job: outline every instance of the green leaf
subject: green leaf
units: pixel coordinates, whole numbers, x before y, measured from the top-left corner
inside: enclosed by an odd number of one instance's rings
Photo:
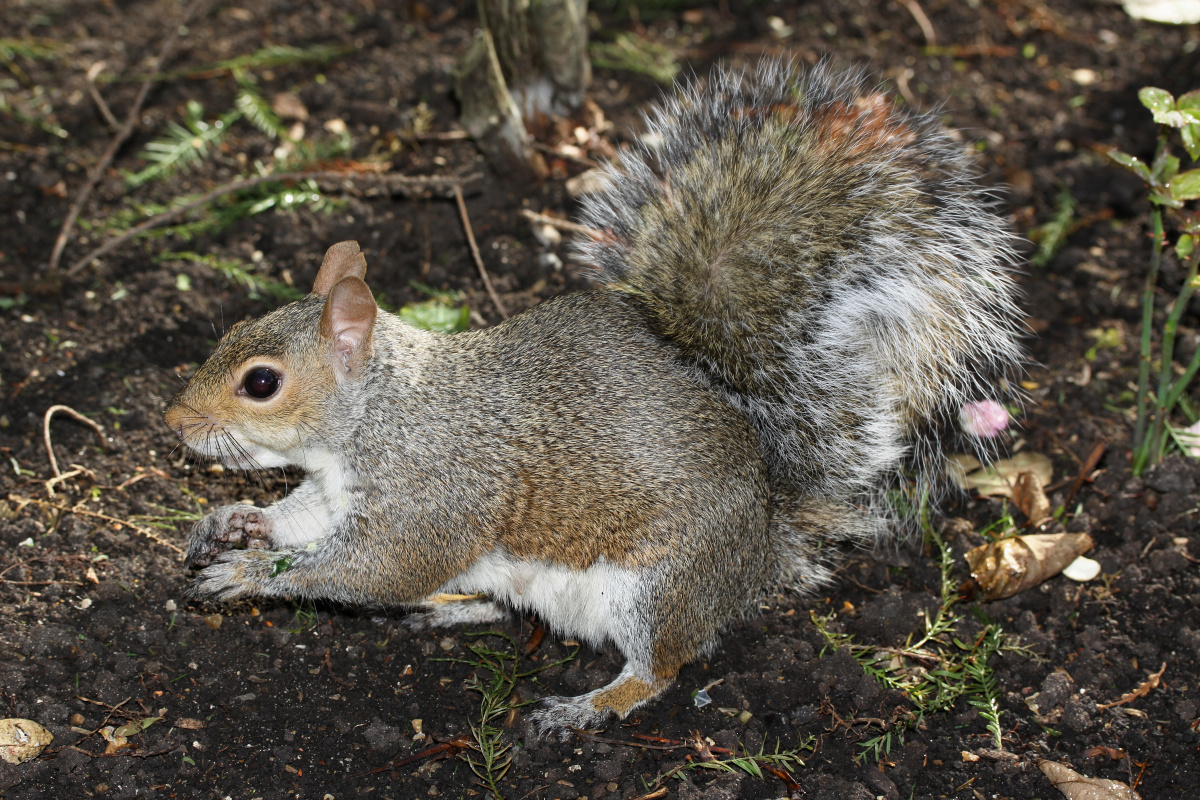
[[[1151,111],[1157,113],[1163,111],[1175,110],[1175,99],[1171,93],[1162,89],[1148,86],[1141,89],[1138,94],[1139,99],[1142,104]]]
[[[1151,176],[1149,168],[1144,162],[1136,157],[1115,149],[1109,149],[1106,153],[1110,159],[1132,171],[1146,183],[1151,183]]]
[[[1190,157],[1194,160],[1200,158],[1200,124],[1193,123],[1181,128],[1180,132],[1183,143]]]
[[[455,333],[468,329],[470,319],[468,306],[454,307],[435,300],[403,306],[398,313],[402,319],[417,328],[447,333]]]
[[[1152,189],[1149,198],[1153,204],[1165,206],[1173,208],[1179,208],[1183,205],[1182,201],[1172,196],[1170,187],[1157,187]]]
[[[1176,106],[1179,110],[1200,112],[1200,89],[1196,89],[1188,92],[1180,96],[1176,102]]]
[[[1157,184],[1169,184],[1178,172],[1180,164],[1179,158],[1170,155],[1164,146],[1159,152],[1151,166],[1151,178]]]
[[[114,731],[114,736],[128,737],[140,733],[163,718],[157,716],[131,721],[121,726]]]
[[[1183,234],[1178,240],[1175,249],[1177,255],[1181,260],[1186,258],[1190,255],[1194,248],[1194,238],[1188,234]]]
[[[291,568],[294,562],[294,559],[288,556],[283,556],[274,561],[271,577],[275,577]]]
[[[1196,114],[1191,107],[1182,109],[1178,107],[1174,97],[1167,91],[1153,87],[1145,87],[1139,91],[1139,99],[1145,107],[1152,111],[1154,121],[1175,128],[1181,128],[1191,123],[1200,122],[1200,115]]]
[[[1149,109],[1154,116],[1154,121],[1161,125],[1169,125],[1173,128],[1181,128],[1189,122],[1195,122],[1191,115],[1181,112],[1175,105],[1175,97],[1168,91],[1150,86],[1143,86],[1138,93],[1138,98],[1143,106]]]
[[[1200,197],[1200,169],[1194,169],[1175,175],[1170,184],[1171,196],[1178,201],[1192,200]]]

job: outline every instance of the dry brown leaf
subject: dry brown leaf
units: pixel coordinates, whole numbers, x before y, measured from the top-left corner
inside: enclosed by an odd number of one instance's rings
[[[1013,487],[1012,496],[1014,503],[1033,525],[1037,525],[1050,518],[1050,503],[1043,489],[1044,484],[1039,476],[1033,470],[1019,473]]]
[[[174,727],[189,730],[198,730],[206,728],[206,723],[201,720],[193,718],[179,718],[174,723]]]
[[[952,457],[951,462],[950,477],[962,488],[966,490],[975,489],[980,495],[1012,497],[1014,487],[1021,473],[1031,472],[1039,486],[1044,487],[1051,483],[1053,475],[1052,463],[1049,458],[1039,453],[1024,451],[1008,459],[1000,459],[987,467],[966,471],[973,460],[969,457]]]
[[[1069,800],[1141,800],[1140,795],[1123,783],[1109,779],[1085,777],[1064,764],[1041,759],[1037,764],[1054,786]]]
[[[1152,674],[1141,684],[1133,690],[1127,693],[1111,703],[1096,706],[1101,709],[1105,709],[1119,706],[1146,695],[1153,689],[1159,686],[1161,678],[1165,671],[1166,663],[1164,662],[1158,672]]]
[[[38,723],[31,720],[19,718],[0,719],[0,758],[11,764],[19,764],[37,757],[53,740],[53,735]]]
[[[106,743],[105,754],[110,755],[118,752],[124,749],[134,747],[133,743],[129,742],[125,736],[115,732],[115,729],[111,726],[106,726],[100,730],[101,735]]]
[[[1115,761],[1123,760],[1129,756],[1122,750],[1101,745],[1097,745],[1090,748],[1083,753],[1087,757],[1092,758],[1104,755]]]
[[[1037,585],[1058,574],[1081,554],[1091,549],[1093,545],[1091,537],[1085,533],[1074,534],[1064,533],[1018,536],[983,545],[968,552],[965,556],[973,577],[981,589],[985,600],[994,600],[1009,597]]]

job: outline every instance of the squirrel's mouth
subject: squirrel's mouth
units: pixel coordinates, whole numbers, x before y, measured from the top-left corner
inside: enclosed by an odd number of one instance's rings
[[[182,437],[186,445],[197,454],[219,463],[227,469],[244,470],[255,470],[263,468],[261,461],[262,454],[256,452],[258,448],[244,444],[227,432],[220,435],[204,437]]]

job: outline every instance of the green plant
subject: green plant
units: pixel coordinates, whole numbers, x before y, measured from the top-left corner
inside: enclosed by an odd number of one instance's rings
[[[455,333],[468,329],[470,322],[469,307],[460,304],[463,296],[458,292],[437,290],[415,280],[410,280],[410,286],[432,298],[428,301],[405,305],[397,312],[400,317],[413,326],[422,329],[448,333]]]
[[[257,275],[243,263],[233,259],[225,259],[215,255],[198,253],[187,251],[166,251],[155,259],[160,262],[178,260],[201,264],[210,267],[231,282],[244,288],[248,297],[259,300],[264,294],[280,302],[289,302],[304,297],[302,292],[287,284]]]
[[[647,788],[652,789],[657,788],[671,778],[682,780],[685,773],[701,770],[709,770],[728,774],[737,772],[741,772],[762,780],[764,768],[773,772],[785,770],[794,770],[806,765],[801,755],[806,751],[811,752],[815,749],[816,737],[810,735],[792,749],[781,751],[777,740],[774,753],[766,754],[760,746],[758,753],[749,753],[742,747],[743,755],[731,755],[727,758],[714,758],[708,748],[698,741],[697,749],[708,757],[697,760],[690,760],[659,775]]]
[[[1109,157],[1138,176],[1147,187],[1151,204],[1152,254],[1143,289],[1138,381],[1133,449],[1134,453],[1133,474],[1138,475],[1162,458],[1171,439],[1168,434],[1170,415],[1200,367],[1200,348],[1180,375],[1173,374],[1174,342],[1179,321],[1198,285],[1196,236],[1200,236],[1200,220],[1195,211],[1184,213],[1184,204],[1200,197],[1200,168],[1180,172],[1181,160],[1172,154],[1170,147],[1171,131],[1177,131],[1185,149],[1194,162],[1200,155],[1200,90],[1188,92],[1177,99],[1163,89],[1146,87],[1139,91],[1139,99],[1151,112],[1160,129],[1154,157],[1150,164],[1114,148],[1108,151]],[[1186,276],[1163,326],[1160,343],[1157,390],[1151,393],[1152,341],[1156,293],[1162,256],[1167,243],[1164,225],[1164,208],[1171,215],[1179,232],[1174,249],[1180,260],[1186,264]]]
[[[231,109],[215,117],[206,117],[204,107],[194,100],[187,101],[182,122],[169,122],[162,134],[147,144],[140,155],[149,163],[140,170],[124,173],[128,187],[135,188],[197,166],[220,153],[223,140],[240,122],[251,125],[273,139],[283,140],[270,159],[252,164],[253,177],[233,182],[246,184],[235,191],[198,194],[171,198],[165,205],[133,198],[107,219],[89,224],[81,222],[81,227],[109,232],[125,232],[147,219],[173,210],[185,219],[176,225],[138,231],[139,238],[174,236],[186,241],[202,232],[218,230],[244,218],[271,210],[283,211],[307,205],[315,210],[329,210],[340,205],[327,199],[315,180],[310,178],[273,181],[269,175],[302,172],[316,164],[349,154],[353,143],[345,128],[319,140],[302,139],[302,127],[289,134],[268,100],[263,97],[251,69],[329,60],[346,51],[340,48],[267,48],[257,53],[222,62],[199,74],[205,77],[226,72],[231,73],[239,88]],[[251,289],[244,272],[229,276]]]
[[[828,630],[834,614],[824,616],[812,615],[813,622],[833,649],[846,647],[867,673],[886,687],[903,693],[915,706],[915,714],[901,715],[883,726],[878,735],[860,742],[861,756],[878,760],[904,741],[905,732],[919,725],[926,716],[951,710],[961,698],[979,711],[997,749],[1003,749],[998,683],[988,662],[1001,649],[1032,655],[1029,651],[1006,639],[1001,627],[983,618],[983,630],[967,643],[956,637],[963,617],[954,610],[959,600],[952,553],[922,513],[922,526],[928,541],[939,554],[940,592],[938,608],[932,618],[926,612],[924,634],[916,641],[909,640],[901,647],[883,647],[855,644],[850,635]]]
[[[311,600],[301,600],[293,603],[293,619],[291,625],[286,629],[288,633],[296,635],[315,627],[319,620],[317,607]]]
[[[473,637],[498,637],[506,642],[507,646],[503,651],[495,649],[482,640],[465,646],[474,658],[460,659],[436,659],[473,666],[475,670],[465,684],[467,689],[479,693],[481,697],[479,719],[470,723],[477,757],[465,752],[461,756],[479,781],[496,800],[504,799],[499,785],[510,768],[512,761],[511,744],[505,741],[500,721],[512,711],[534,701],[518,701],[514,691],[520,681],[534,676],[550,668],[574,660],[579,648],[574,648],[566,657],[525,671],[519,669],[518,647],[512,637],[501,632],[467,633]]]
[[[204,106],[195,100],[188,100],[185,107],[184,124],[169,122],[165,136],[147,143],[142,156],[152,164],[136,173],[126,174],[126,183],[132,188],[194,166],[208,155],[209,151],[224,138],[231,124],[243,115],[241,111],[232,111],[208,123],[203,118]]]
[[[617,32],[610,42],[594,42],[589,45],[589,54],[595,67],[635,72],[647,75],[661,83],[670,84],[681,68],[673,52],[665,46],[637,34],[629,32]]]
[[[250,53],[213,63],[185,69],[158,73],[154,77],[161,82],[185,78],[208,78],[230,73],[237,75],[252,70],[277,69],[306,64],[322,65],[333,61],[353,51],[356,47],[331,45],[316,45],[309,47],[298,47],[278,45],[271,45]],[[117,81],[142,81],[149,77],[145,73],[109,79]]]
[[[197,510],[193,511],[172,508],[158,504],[151,504],[160,512],[156,514],[140,514],[131,516],[129,520],[144,522],[150,526],[173,531],[178,530],[178,525],[182,523],[194,523],[200,520],[203,515],[197,504]]]
[[[1075,218],[1076,201],[1068,188],[1061,187],[1054,217],[1049,221],[1029,231],[1027,237],[1038,245],[1037,251],[1030,259],[1031,264],[1038,267],[1044,267],[1050,263],[1066,241]]]
[[[34,83],[18,62],[55,59],[65,49],[65,45],[49,39],[31,37],[27,38],[0,38],[0,62],[13,77],[0,79],[0,115],[10,116],[19,123],[36,127],[58,138],[67,138],[67,132],[55,123],[48,93],[45,88]]]

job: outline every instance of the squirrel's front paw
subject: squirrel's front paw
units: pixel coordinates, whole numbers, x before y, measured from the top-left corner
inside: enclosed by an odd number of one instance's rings
[[[209,566],[219,554],[234,549],[270,549],[271,522],[262,509],[247,505],[234,505],[220,508],[202,519],[194,527],[190,536],[189,547],[185,563],[188,568],[201,568]]]
[[[228,600],[250,595],[269,596],[274,595],[271,579],[288,570],[297,557],[295,552],[254,549],[225,551],[214,557],[211,564],[202,570],[195,581],[192,591],[193,595],[203,599]]]

